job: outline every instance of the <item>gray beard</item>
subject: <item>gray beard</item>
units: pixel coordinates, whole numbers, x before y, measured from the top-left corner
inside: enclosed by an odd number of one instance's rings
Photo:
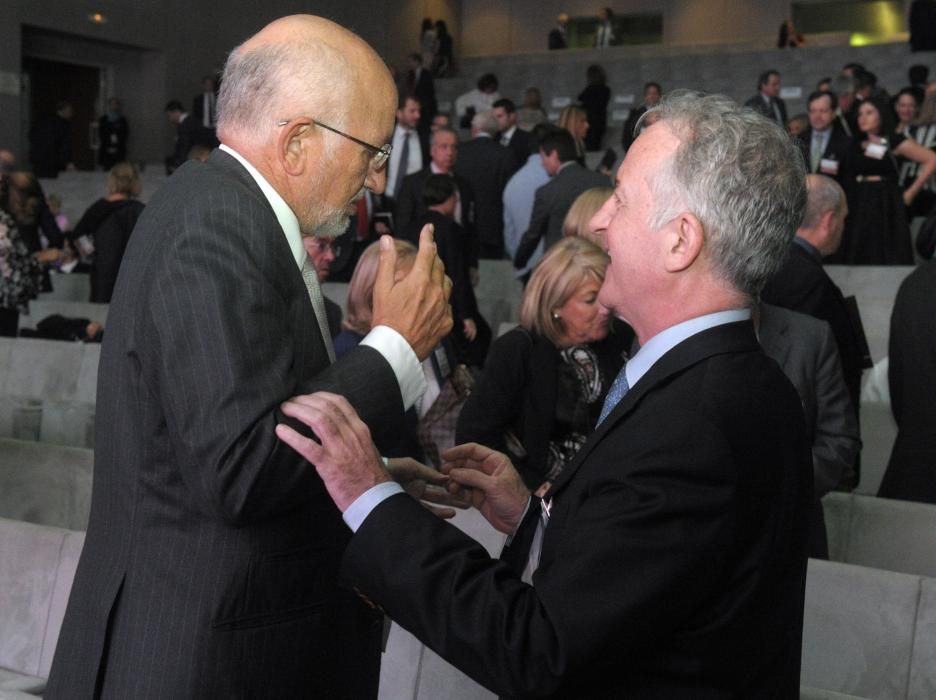
[[[347,229],[350,216],[343,211],[339,211],[328,216],[320,223],[315,227],[311,234],[318,237],[332,239],[344,233]]]

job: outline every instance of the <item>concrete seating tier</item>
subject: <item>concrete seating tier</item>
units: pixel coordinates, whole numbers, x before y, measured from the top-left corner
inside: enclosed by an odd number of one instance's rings
[[[100,345],[24,338],[0,338],[0,437],[17,437],[58,444],[86,447],[93,447],[93,427]]]
[[[822,498],[829,540],[830,560],[891,571],[936,578],[936,505],[833,492]]]
[[[40,293],[39,300],[44,301],[54,300],[58,301],[87,302],[90,297],[90,276],[86,273],[80,273],[62,274],[51,274],[52,291]]]
[[[520,304],[523,292],[523,284],[516,278],[512,262],[508,260],[479,260],[479,282],[475,290],[475,294],[480,312],[490,326],[493,332],[497,333],[501,324],[507,322],[517,322],[519,318]]]
[[[535,85],[541,91],[546,112],[554,121],[564,101],[574,101],[585,85],[585,73],[588,65],[598,63],[606,70],[611,93],[608,130],[604,146],[620,150],[620,130],[628,110],[641,104],[643,84],[649,80],[661,83],[665,91],[682,88],[722,93],[742,103],[756,92],[756,78],[761,71],[771,68],[781,71],[789,116],[806,111],[806,99],[819,79],[835,74],[847,62],[858,61],[878,75],[879,82],[893,94],[906,83],[906,69],[913,63],[932,63],[931,54],[912,55],[906,42],[863,47],[814,45],[797,51],[778,51],[772,47],[753,47],[749,44],[731,45],[718,44],[689,46],[653,45],[615,47],[611,49],[579,49],[563,51],[541,51],[519,54],[464,57],[459,61],[459,77],[435,82],[441,110],[450,112],[457,96],[473,88],[479,76],[490,71],[498,76],[500,94],[521,104],[525,89]]]
[[[38,323],[47,317],[56,314],[69,318],[83,318],[106,325],[109,304],[100,304],[83,301],[71,301],[55,299],[38,299],[30,302],[28,315],[21,315],[19,322],[19,328],[35,329]]]
[[[87,527],[90,505],[93,467],[93,450],[0,438],[0,518],[4,518],[73,530],[84,531]]]
[[[807,581],[801,682],[806,688],[832,691],[875,700],[932,700],[936,695],[936,600],[936,580],[917,576],[833,562],[810,560]]]
[[[37,697],[44,690],[84,538],[84,533],[0,518],[0,658],[0,698]]]

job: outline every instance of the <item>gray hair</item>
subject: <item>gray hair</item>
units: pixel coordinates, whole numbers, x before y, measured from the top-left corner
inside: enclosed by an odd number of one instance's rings
[[[499,126],[492,110],[485,110],[475,114],[471,123],[473,129],[487,134],[494,137],[498,132]]]
[[[338,108],[348,80],[349,68],[346,58],[324,44],[307,42],[302,44],[286,43],[259,46],[249,49],[242,44],[232,51],[225,64],[219,96],[217,129],[222,138],[227,134],[236,133],[255,143],[264,143],[274,132],[277,121],[307,116],[340,128],[343,122],[343,112]],[[329,137],[339,137],[328,132]]]
[[[453,128],[449,127],[441,127],[431,132],[430,137],[430,145],[435,145],[437,137],[437,135],[445,133],[445,134],[449,134],[455,137],[456,143],[458,142],[458,134]]]
[[[829,211],[839,212],[845,201],[845,194],[841,186],[834,180],[827,176],[819,174],[809,174],[807,178],[807,202],[804,216],[801,226],[803,228],[812,228],[819,224],[822,216]]]
[[[748,108],[742,108],[727,97],[679,90],[672,92],[646,114],[657,113],[680,141],[675,154],[648,179],[657,207],[648,225],[657,230],[684,211],[690,211],[701,221],[705,232],[705,248],[717,274],[739,291],[753,297],[777,269],[802,219],[806,201],[805,167],[801,153],[792,140],[778,125]]]
[[[857,92],[857,87],[855,79],[847,76],[839,75],[831,82],[831,92],[836,95],[853,94]]]

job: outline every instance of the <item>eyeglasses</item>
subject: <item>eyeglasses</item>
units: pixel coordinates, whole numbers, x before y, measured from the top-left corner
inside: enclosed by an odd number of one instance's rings
[[[370,166],[375,172],[379,172],[386,164],[390,156],[393,147],[389,143],[379,147],[373,145],[314,119],[310,119],[311,123],[348,139],[357,144],[366,148],[373,153],[370,164]],[[276,126],[285,126],[291,120],[280,120],[276,122]]]

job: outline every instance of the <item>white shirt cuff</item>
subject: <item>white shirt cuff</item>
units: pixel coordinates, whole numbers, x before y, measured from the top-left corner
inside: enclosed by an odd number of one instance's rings
[[[389,363],[398,381],[403,399],[404,410],[411,408],[425,391],[427,386],[420,362],[415,353],[406,340],[398,332],[387,326],[382,325],[373,328],[361,342],[362,345],[367,345],[378,351]]]
[[[389,497],[405,491],[396,481],[386,481],[373,486],[358,497],[346,510],[343,514],[344,521],[352,531],[356,532],[372,510]]]

